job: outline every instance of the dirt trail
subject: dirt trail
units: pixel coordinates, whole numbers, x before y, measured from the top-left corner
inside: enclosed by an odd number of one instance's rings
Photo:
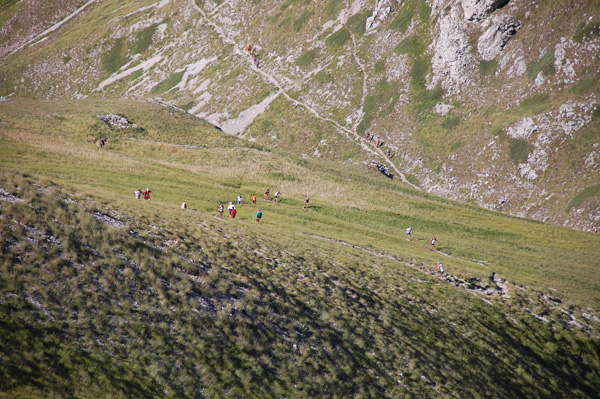
[[[243,57],[254,72],[259,74],[268,82],[277,87],[279,94],[283,96],[294,105],[303,107],[318,119],[331,124],[337,129],[337,131],[353,142],[357,142],[363,150],[379,158],[393,170],[403,183],[415,189],[419,190],[421,189],[408,181],[403,173],[387,157],[381,149],[377,148],[371,143],[357,133],[357,127],[360,122],[360,119],[352,129],[341,125],[335,120],[322,116],[319,112],[307,104],[291,97],[275,76],[266,71],[262,68],[255,67],[252,61],[245,52],[240,49],[240,45],[226,33],[224,29],[213,20],[213,16],[218,15],[218,9],[229,2],[223,3],[208,14],[194,2],[196,0],[190,0],[192,7],[200,13],[210,27],[211,26],[224,42],[233,46],[233,52],[237,55]],[[362,111],[367,93],[367,75],[364,67],[360,62],[356,54],[356,41],[353,34],[352,37],[355,50],[353,53],[355,61],[363,73],[363,91],[360,106]]]

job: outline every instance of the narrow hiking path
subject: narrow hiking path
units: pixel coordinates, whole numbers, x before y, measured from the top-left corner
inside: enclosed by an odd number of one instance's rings
[[[18,52],[28,46],[32,44],[37,44],[47,39],[47,36],[58,29],[63,25],[72,19],[80,13],[86,8],[92,4],[100,0],[90,0],[87,2],[72,13],[63,19],[41,33],[37,35],[23,44],[18,47],[14,50],[3,57],[5,59]]]
[[[233,46],[233,52],[237,55],[243,57],[250,66],[252,71],[259,74],[268,82],[275,86],[278,90],[278,94],[283,96],[294,105],[302,107],[318,119],[334,126],[336,130],[348,139],[359,144],[363,150],[379,158],[393,170],[403,183],[417,190],[422,190],[407,180],[405,176],[396,166],[384,153],[380,148],[374,148],[373,144],[358,134],[357,128],[361,121],[364,114],[363,110],[366,97],[368,94],[367,86],[368,76],[364,66],[360,61],[357,55],[357,47],[356,40],[353,34],[351,33],[353,44],[353,56],[356,62],[363,73],[362,92],[360,104],[360,109],[362,114],[357,123],[351,128],[345,127],[333,119],[322,116],[318,111],[302,101],[292,98],[287,91],[280,83],[276,77],[268,72],[263,68],[257,68],[241,49],[239,44],[229,35],[225,31],[218,23],[214,21],[213,17],[218,14],[218,9],[230,2],[227,1],[208,13],[196,4],[195,0],[190,0],[193,9],[197,10],[202,16],[208,25],[212,27],[218,35],[224,42]]]

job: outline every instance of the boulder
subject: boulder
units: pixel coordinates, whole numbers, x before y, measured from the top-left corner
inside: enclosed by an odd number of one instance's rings
[[[127,129],[136,129],[140,126],[132,122],[122,115],[116,114],[106,114],[102,115],[98,115],[97,117],[104,122],[108,124],[110,128]]]
[[[526,117],[507,129],[507,135],[513,138],[518,138],[527,140],[531,135],[533,133],[538,130],[538,126],[535,123],[532,118]]]
[[[500,54],[512,36],[516,34],[521,27],[521,23],[513,17],[508,15],[498,17],[494,17],[491,25],[480,37],[478,41],[477,48],[479,53],[484,60],[492,60],[499,54]]]
[[[472,21],[480,21],[484,19],[493,12],[498,9],[508,4],[510,0],[463,0],[462,5],[465,20]]]

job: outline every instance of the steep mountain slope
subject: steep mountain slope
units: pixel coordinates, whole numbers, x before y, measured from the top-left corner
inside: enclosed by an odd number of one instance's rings
[[[3,116],[0,138],[0,397],[50,397],[337,398],[433,397],[438,398],[594,398],[600,388],[598,236],[493,212],[435,197],[354,165],[307,159],[224,134],[211,125],[176,108],[152,101],[99,100],[37,101],[11,98],[0,104]],[[259,193],[267,187],[284,192],[281,203],[259,199],[258,205],[240,204],[237,219],[216,217],[216,207],[240,194]],[[131,121],[111,128],[100,117],[119,110]],[[152,201],[136,200],[132,192],[141,185],[152,188]],[[259,205],[265,216],[259,224],[252,217]],[[407,224],[415,227],[411,241],[404,239]],[[303,210],[301,200],[311,194],[311,209]],[[427,240],[434,234],[439,241],[433,252]],[[106,148],[99,149],[98,137],[108,138]],[[442,261],[446,270],[441,277],[435,262]]]
[[[597,59],[600,47],[600,5],[593,0],[543,2],[483,0],[424,1],[418,0],[338,1],[142,0],[125,4],[114,0],[56,3],[54,18],[65,16],[77,6],[81,8],[54,32],[41,32],[46,26],[35,23],[22,8],[48,14],[32,0],[25,0],[8,7],[2,13],[1,55],[13,51],[19,42],[32,44],[14,54],[2,56],[0,94],[50,98],[109,97],[159,97],[221,127],[227,132],[308,157],[367,163],[372,160],[387,163],[398,177],[429,192],[558,224],[584,229],[600,221],[599,94]],[[255,46],[260,68],[255,67],[245,46]],[[365,132],[373,133],[375,141],[366,141]],[[383,141],[381,149],[374,146],[377,139]],[[31,41],[31,32],[41,35]],[[392,160],[385,159],[389,149]]]

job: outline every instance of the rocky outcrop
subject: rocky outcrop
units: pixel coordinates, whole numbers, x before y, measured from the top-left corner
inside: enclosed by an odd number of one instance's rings
[[[434,106],[433,111],[433,112],[442,116],[444,116],[448,114],[451,110],[455,108],[453,105],[449,104],[441,103],[439,103]]]
[[[484,19],[493,12],[498,9],[508,4],[510,0],[462,0],[462,6],[464,13],[464,19],[470,21],[480,21]]]
[[[122,115],[114,114],[106,114],[102,115],[98,115],[97,117],[104,122],[111,128],[124,129],[138,129],[139,127],[138,125],[130,121]]]
[[[376,28],[386,19],[387,19],[392,12],[397,1],[395,0],[378,0],[372,15],[366,19],[366,31],[372,30]]]
[[[499,54],[500,54],[512,36],[516,34],[521,27],[521,23],[513,17],[508,15],[498,17],[494,17],[491,26],[479,37],[477,48],[479,53],[484,60],[492,60]]]
[[[531,135],[533,133],[538,130],[538,126],[535,123],[532,118],[527,117],[523,119],[516,123],[512,126],[507,129],[507,133],[510,137],[519,139],[523,139],[527,140]]]
[[[432,44],[433,53],[432,62],[432,68],[433,76],[427,88],[433,89],[439,82],[448,93],[459,93],[471,84],[469,77],[474,70],[474,62],[473,57],[470,52],[469,38],[465,31],[465,25],[457,7],[453,7],[450,12],[441,18],[439,24],[439,34]]]

